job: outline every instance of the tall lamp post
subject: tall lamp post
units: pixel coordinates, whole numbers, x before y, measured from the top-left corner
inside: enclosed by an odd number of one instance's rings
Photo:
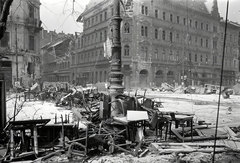
[[[121,70],[122,63],[121,62],[121,40],[120,25],[122,20],[120,16],[120,0],[114,0],[113,9],[114,13],[112,19],[112,26],[111,30],[112,34],[112,48],[111,50],[112,56],[110,65],[111,69],[109,76],[110,78],[110,85],[109,90],[111,98],[111,101],[114,101],[116,96],[119,94],[123,94],[124,87],[122,86],[123,78],[123,74]],[[118,113],[119,111],[118,107],[113,107],[115,108],[114,111],[111,112],[111,115],[114,115]],[[115,105],[115,103],[112,103],[112,105]]]

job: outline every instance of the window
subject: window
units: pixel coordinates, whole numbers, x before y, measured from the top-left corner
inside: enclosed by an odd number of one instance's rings
[[[176,36],[176,41],[179,42],[179,33],[177,33]]]
[[[100,32],[100,41],[102,41],[102,32]]]
[[[173,16],[174,15],[170,14],[170,19],[171,23],[173,20]]]
[[[203,23],[201,23],[201,30],[203,30]]]
[[[149,27],[145,26],[145,35],[147,38],[148,34],[148,28]]]
[[[217,26],[213,26],[213,32],[217,32]]]
[[[213,41],[213,49],[217,49],[217,41]]]
[[[141,36],[144,36],[144,26],[141,26]]]
[[[107,10],[104,14],[104,18],[106,21],[107,17]]]
[[[95,42],[99,41],[97,40],[98,38],[98,33],[96,33]]]
[[[162,34],[162,40],[163,40],[167,39],[165,37],[165,31],[163,29]]]
[[[128,33],[130,33],[129,24],[127,21],[124,25],[124,30],[125,34]]]
[[[206,46],[208,49],[208,39],[206,39]]]
[[[98,21],[98,14],[96,17],[96,24]]]
[[[100,14],[100,22],[102,22],[102,14]]]
[[[165,59],[165,49],[163,49],[162,52],[162,57],[164,61]]]
[[[94,35],[92,35],[92,43],[94,43]]]
[[[195,22],[195,28],[199,27],[198,26],[198,22],[196,20]]]
[[[94,18],[92,18],[92,25],[94,25]]]
[[[197,55],[196,53],[195,56],[195,62],[198,62]]]
[[[202,48],[203,44],[203,39],[201,38],[200,45]]]
[[[190,18],[189,22],[189,26],[192,27],[192,20]]]
[[[104,34],[104,39],[107,40],[107,31],[105,29]]]
[[[230,33],[230,43],[232,40],[232,35]]]
[[[146,8],[142,5],[141,9],[141,13],[144,14],[144,9]]]
[[[177,16],[177,22],[179,25],[179,16]]]
[[[1,47],[8,47],[9,45],[9,41],[10,35],[9,37],[9,32],[5,32],[1,40]]]
[[[166,14],[167,13],[163,12],[163,17],[162,17],[164,21],[166,18]]]
[[[34,6],[31,4],[29,4],[29,16],[30,18],[34,18]]]
[[[206,31],[208,31],[208,24],[206,24]]]
[[[143,14],[148,15],[148,8],[149,7],[142,5],[141,10],[142,15]]]
[[[197,45],[197,36],[195,36],[195,45]]]
[[[170,32],[169,37],[171,44],[173,41],[173,39],[172,32]]]
[[[200,55],[200,62],[203,62],[203,57],[204,56]]]
[[[129,56],[129,45],[125,45],[124,48],[124,54],[125,56]]]
[[[155,49],[154,53],[155,55],[155,59],[159,59],[158,54],[158,49]]]
[[[189,53],[189,62],[192,62],[191,55],[191,53]]]
[[[145,47],[145,61],[147,61],[148,57],[148,47]]]
[[[158,39],[158,29],[155,29],[155,39]]]
[[[35,40],[34,36],[29,36],[29,49],[31,50],[35,50]]]
[[[149,7],[145,6],[145,15],[148,15],[148,8]]]
[[[192,38],[193,37],[189,36],[189,44],[193,43],[192,42]]]
[[[158,18],[158,11],[159,10],[155,9],[155,18]]]
[[[186,25],[186,18],[183,18],[183,24]]]
[[[169,60],[173,60],[173,53],[171,49],[169,52]]]

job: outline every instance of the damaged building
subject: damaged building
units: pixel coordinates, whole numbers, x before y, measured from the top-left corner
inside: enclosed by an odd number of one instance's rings
[[[124,1],[125,7],[122,11],[121,33],[122,55],[122,71],[124,74],[124,82],[125,88],[134,87],[161,86],[161,84],[166,82],[173,85],[182,83],[185,79],[189,85],[197,85],[212,84],[219,85],[220,73],[222,59],[223,35],[224,31],[223,24],[223,20],[219,14],[217,0],[214,0],[210,7],[206,6],[205,1],[186,1],[164,0],[151,1],[149,0],[130,0]],[[75,58],[72,64],[72,73],[76,81],[81,84],[103,82],[108,81],[108,76],[110,69],[109,59],[107,56],[106,46],[112,37],[111,26],[111,19],[113,15],[113,1],[105,0],[90,0],[85,10],[79,17],[77,21],[83,23],[83,32],[78,40],[80,45],[77,49]],[[228,86],[234,85],[236,81],[236,75],[239,70],[239,24],[229,21],[230,30],[227,31],[227,60],[224,68],[223,85]]]
[[[1,40],[1,44],[0,51],[1,55],[6,57],[12,61],[12,85],[20,85],[26,87],[31,86],[32,82],[36,79],[40,77],[40,60],[39,56],[40,36],[40,31],[42,30],[39,10],[40,6],[40,0],[34,0],[32,1],[13,1],[10,10],[8,18],[7,30],[4,34],[4,36]]]

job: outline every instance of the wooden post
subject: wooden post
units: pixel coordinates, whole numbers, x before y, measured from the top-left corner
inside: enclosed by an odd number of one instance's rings
[[[38,149],[38,139],[37,126],[34,126],[33,130],[34,142],[34,151],[37,156],[39,152]]]
[[[86,132],[86,141],[85,139],[86,143],[85,141],[86,152],[86,156],[88,153],[88,129],[89,127],[87,123]]]
[[[65,140],[64,127],[63,116],[61,115],[62,129],[62,139],[63,145],[63,149],[65,149]]]

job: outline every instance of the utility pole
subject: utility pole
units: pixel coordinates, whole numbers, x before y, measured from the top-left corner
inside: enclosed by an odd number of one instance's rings
[[[18,53],[17,49],[18,45],[17,34],[17,26],[15,29],[15,40],[16,48],[15,52],[16,56],[16,78],[18,82]]]
[[[111,67],[111,71],[109,75],[110,79],[110,86],[109,90],[111,98],[111,101],[114,101],[116,96],[116,95],[123,94],[124,87],[122,86],[123,78],[123,74],[121,70],[122,65],[121,60],[121,40],[120,25],[122,20],[120,16],[120,0],[114,0],[113,3],[113,9],[114,13],[112,19],[112,25],[111,30],[113,38],[112,39],[112,47],[111,51],[112,55],[110,67]],[[114,107],[114,112],[111,112],[112,116],[113,115],[117,114],[119,110],[118,107]],[[111,104],[114,105],[114,103]]]

